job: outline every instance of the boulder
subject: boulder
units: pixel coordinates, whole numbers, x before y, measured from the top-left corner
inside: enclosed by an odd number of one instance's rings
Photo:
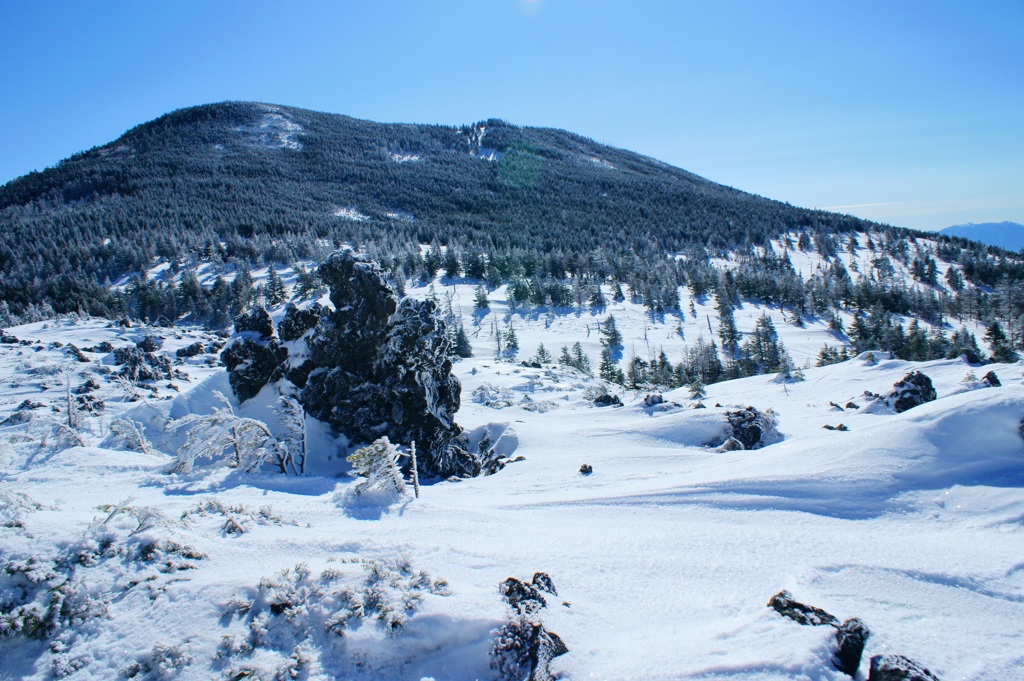
[[[593,467],[589,464],[582,464],[579,470],[579,474],[586,476],[593,474]]]
[[[990,387],[1001,387],[1001,382],[998,378],[995,372],[990,370],[982,377],[981,382],[986,383]]]
[[[179,349],[176,352],[176,356],[180,358],[189,358],[205,353],[205,348],[202,342],[198,341]]]
[[[221,353],[221,359],[229,373],[229,381],[236,397],[243,402],[255,396],[264,386],[280,377],[282,366],[287,357],[287,352],[274,341],[261,341],[246,337],[240,337]]]
[[[921,372],[916,371],[908,374],[894,385],[892,389],[885,395],[880,398],[898,414],[925,403],[936,399],[937,394],[930,378]]]
[[[746,450],[755,449],[776,442],[782,438],[776,427],[777,423],[774,413],[770,411],[762,412],[748,405],[745,409],[726,412],[731,434],[730,437],[738,441]]]
[[[869,681],[938,681],[937,677],[929,670],[923,666],[903,656],[887,654],[871,657],[870,665]]]
[[[832,660],[833,666],[838,670],[854,678],[859,668],[864,648],[870,634],[868,627],[859,619],[851,618],[842,623],[837,629],[835,637],[836,648],[833,653]]]
[[[293,303],[289,303],[286,307],[284,316],[277,329],[281,341],[286,342],[295,341],[317,326],[323,311],[318,303],[306,309],[300,309]]]
[[[137,347],[122,347],[114,350],[114,363],[122,366],[117,374],[136,383],[142,381],[166,379],[170,380],[172,376],[172,369],[170,361],[167,357],[154,355]]]
[[[164,339],[153,335],[147,335],[135,344],[141,350],[148,353],[153,353],[160,349],[164,343]]]
[[[594,398],[593,403],[596,406],[622,406],[622,403],[620,399],[617,395],[613,395],[606,393],[604,393]]]
[[[665,403],[664,397],[660,394],[656,393],[646,395],[644,399],[644,407],[651,407]]]
[[[266,309],[261,306],[257,306],[248,312],[239,315],[234,319],[235,333],[241,335],[252,335],[256,338],[261,340],[268,341],[273,338],[273,324],[270,316]]]

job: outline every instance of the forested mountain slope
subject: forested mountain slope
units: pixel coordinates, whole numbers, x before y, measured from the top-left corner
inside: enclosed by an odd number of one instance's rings
[[[97,283],[148,268],[155,258],[173,259],[216,250],[251,263],[270,260],[285,262],[314,255],[316,239],[379,246],[391,256],[434,241],[484,253],[524,253],[539,265],[574,273],[580,260],[603,256],[602,268],[611,275],[610,264],[623,259],[622,268],[693,247],[724,251],[788,231],[810,228],[832,232],[866,229],[869,224],[851,217],[799,209],[722,186],[638,154],[608,147],[564,131],[517,127],[496,120],[460,127],[383,124],[292,108],[248,103],[224,103],[179,110],[133,129],[111,144],[81,153],[45,171],[27,175],[0,188],[0,267],[5,275],[2,296],[15,308],[40,295],[59,309],[99,308]]]
[[[752,300],[781,308],[798,320],[826,319],[843,339],[842,321],[871,317],[871,334],[859,327],[851,343],[900,351],[899,317],[918,319],[949,335],[967,319],[990,326],[996,345],[1020,348],[1024,297],[1013,294],[1024,281],[1022,256],[962,240],[879,225],[843,215],[806,210],[725,187],[644,156],[605,146],[564,131],[515,126],[496,119],[459,127],[375,123],[294,108],[251,103],[221,103],[180,110],[134,128],[114,142],[0,186],[0,327],[73,311],[223,327],[262,295],[251,274],[270,265],[281,271],[303,262],[309,270],[294,269],[301,290],[318,286],[310,266],[344,243],[355,247],[390,271],[393,282],[429,281],[442,271],[449,278],[507,286],[515,304],[554,309],[586,305],[600,309],[609,293],[642,302],[653,315],[680,311],[680,300],[714,293],[719,308]],[[944,356],[950,344],[940,339],[932,356]],[[216,276],[197,277],[200,266]],[[723,349],[738,347],[723,337]]]

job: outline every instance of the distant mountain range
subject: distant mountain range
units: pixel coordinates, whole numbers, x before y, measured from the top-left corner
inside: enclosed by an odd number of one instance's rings
[[[987,245],[996,246],[1012,251],[1018,251],[1024,248],[1024,225],[1013,222],[1005,221],[997,223],[970,223],[951,226],[943,229],[938,232],[947,236],[964,238],[983,243]]]

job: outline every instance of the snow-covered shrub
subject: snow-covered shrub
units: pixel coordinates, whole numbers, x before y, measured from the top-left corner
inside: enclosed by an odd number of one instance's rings
[[[150,679],[170,679],[175,677],[194,660],[183,650],[181,645],[172,646],[161,644],[157,644],[148,652],[122,670],[120,676],[127,679],[141,678]]]
[[[521,681],[527,677],[532,681],[554,681],[549,668],[551,659],[569,652],[559,635],[547,631],[537,615],[547,605],[543,594],[558,595],[548,574],[537,572],[529,584],[511,576],[502,583],[499,589],[509,608],[508,618],[496,632],[490,655],[490,665],[500,681]]]
[[[151,454],[155,452],[153,447],[134,421],[127,419],[118,418],[113,420],[109,425],[110,432],[111,434],[104,443],[104,446],[108,446],[114,440],[121,440],[129,450],[146,454]]]
[[[304,563],[285,569],[274,577],[262,579],[257,587],[231,600],[226,606],[226,618],[240,620],[245,626],[240,632],[237,628],[222,639],[217,661],[227,678],[242,678],[230,674],[267,666],[268,653],[276,653],[273,674],[294,668],[296,651],[300,651],[306,665],[317,664],[330,676],[333,667],[342,661],[334,651],[345,636],[368,622],[376,623],[384,637],[401,635],[406,620],[414,615],[424,597],[430,595],[448,596],[447,583],[443,580],[433,580],[427,572],[414,569],[407,560],[351,559],[317,573]]]
[[[185,473],[191,471],[197,459],[202,458],[216,459],[228,448],[232,457],[230,465],[244,472],[252,472],[259,468],[277,446],[277,442],[263,421],[235,416],[225,397],[216,392],[226,406],[215,410],[210,414],[190,414],[168,425],[169,429],[178,430],[187,429],[186,440],[177,451],[175,463],[169,469],[169,473]]]
[[[281,525],[296,525],[294,521],[288,520],[276,514],[271,507],[267,506],[262,507],[255,511],[241,504],[228,506],[215,499],[210,499],[182,513],[181,520],[186,523],[190,523],[197,518],[220,516],[224,518],[220,530],[223,535],[237,536],[248,532],[253,524],[260,526]]]
[[[501,409],[513,406],[513,397],[509,390],[487,383],[483,383],[473,390],[473,401],[494,409]]]
[[[355,485],[356,494],[361,494],[368,491],[378,491],[399,496],[405,494],[405,484],[399,461],[400,453],[395,446],[390,443],[386,436],[376,440],[370,445],[357,450],[347,457],[347,461],[351,464],[362,480]]]
[[[300,402],[295,398],[289,395],[281,395],[278,400],[279,407],[274,410],[280,418],[284,431],[279,440],[279,445],[274,452],[275,462],[283,472],[298,475],[304,474],[308,454],[306,420],[306,413]]]

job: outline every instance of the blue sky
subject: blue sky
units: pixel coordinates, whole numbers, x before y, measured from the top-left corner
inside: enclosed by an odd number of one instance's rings
[[[179,107],[225,100],[259,100],[384,121],[460,124],[497,116],[515,123],[568,129],[611,145],[639,151],[730,186],[802,206],[834,209],[896,225],[930,229],[970,221],[1024,220],[1024,2],[1018,0],[967,2],[926,1],[686,2],[682,0],[413,0],[248,2],[177,0],[173,2],[2,0],[0,4],[0,127],[4,132],[0,182],[53,164],[75,152],[106,143],[133,126]]]

